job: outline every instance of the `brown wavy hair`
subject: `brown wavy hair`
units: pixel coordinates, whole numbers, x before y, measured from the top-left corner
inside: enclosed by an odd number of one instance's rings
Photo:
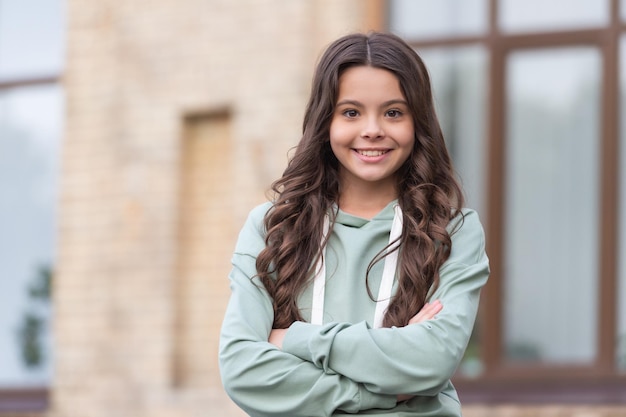
[[[271,188],[275,194],[274,204],[265,216],[266,246],[257,257],[256,266],[259,278],[273,299],[274,328],[287,328],[295,321],[303,321],[297,302],[298,297],[311,282],[317,260],[321,255],[323,219],[327,213],[331,215],[331,230],[334,223],[332,205],[340,200],[339,164],[330,147],[329,131],[338,96],[340,77],[348,67],[367,66],[388,70],[396,76],[411,112],[415,129],[415,141],[412,154],[396,174],[399,206],[404,214],[398,265],[398,288],[389,305],[383,323],[385,327],[407,325],[410,318],[422,308],[430,290],[436,288],[439,282],[439,268],[450,255],[451,239],[446,227],[452,218],[459,214],[464,202],[462,191],[457,181],[434,108],[429,77],[426,67],[416,52],[400,38],[391,34],[374,32],[367,34],[349,34],[330,44],[317,65],[303,123],[303,134],[281,178],[274,182]],[[373,265],[386,257],[386,247],[369,264],[367,276]],[[368,276],[363,283],[369,287]]]

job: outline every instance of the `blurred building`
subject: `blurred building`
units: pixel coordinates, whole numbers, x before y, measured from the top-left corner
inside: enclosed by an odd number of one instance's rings
[[[471,344],[455,379],[468,416],[626,416],[626,168],[626,4],[626,0],[366,0],[185,0],[97,0],[0,0],[0,416],[94,417],[109,416],[150,417],[243,416],[221,389],[216,359],[219,327],[229,292],[227,278],[234,241],[249,209],[265,199],[265,191],[286,165],[289,150],[298,140],[313,67],[326,43],[350,31],[391,30],[412,43],[430,68],[441,123],[471,206],[478,209],[485,225],[493,271]]]

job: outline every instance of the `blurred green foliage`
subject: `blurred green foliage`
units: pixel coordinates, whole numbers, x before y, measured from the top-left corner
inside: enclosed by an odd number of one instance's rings
[[[44,364],[46,359],[44,345],[43,341],[44,333],[48,325],[49,316],[47,308],[49,308],[51,293],[52,271],[51,267],[47,266],[40,266],[28,288],[29,306],[28,310],[24,312],[17,330],[17,338],[23,363],[28,368],[36,368],[40,367]]]

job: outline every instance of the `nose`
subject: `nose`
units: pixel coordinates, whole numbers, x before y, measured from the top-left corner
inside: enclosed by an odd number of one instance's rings
[[[365,124],[361,133],[361,137],[367,139],[372,140],[376,140],[384,137],[384,132],[381,124],[377,117],[370,117],[366,119]]]

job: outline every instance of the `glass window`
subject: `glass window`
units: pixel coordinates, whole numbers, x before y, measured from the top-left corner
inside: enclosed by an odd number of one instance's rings
[[[626,167],[626,56],[626,34],[621,37],[620,50],[620,91],[621,101],[620,106],[621,136],[620,149],[621,153],[620,158],[620,171],[619,176],[620,192],[620,233],[619,231],[620,240],[618,249],[619,273],[618,290],[619,290],[617,310],[618,317],[617,342],[617,365],[620,370],[626,371]]]
[[[49,324],[50,314],[50,304],[46,286],[53,271],[55,257],[57,190],[63,112],[61,87],[54,85],[0,91],[0,231],[0,252],[3,256],[0,265],[0,292],[2,299],[0,306],[0,355],[3,359],[0,369],[0,386],[24,386],[47,383],[51,373]]]
[[[429,70],[437,113],[451,155],[463,186],[467,198],[466,205],[475,209],[480,213],[484,213],[484,192],[486,157],[485,126],[487,103],[488,55],[482,45],[462,48],[433,48],[418,51]]]
[[[479,213],[483,213],[485,195],[484,190],[486,157],[485,138],[485,114],[487,107],[487,79],[488,54],[482,46],[459,48],[433,48],[418,51],[429,70],[437,113],[452,158],[464,189],[467,200],[465,205],[476,209]],[[475,377],[481,375],[483,368],[480,350],[479,324],[477,323],[458,374],[468,377]]]
[[[500,0],[499,5],[499,23],[502,30],[507,31],[551,31],[555,30],[602,26],[609,23],[609,0],[552,0],[548,1],[540,0]]]
[[[61,71],[64,53],[63,20],[62,0],[0,0],[0,79],[27,78],[25,77],[56,75]]]
[[[509,362],[529,361],[556,364],[590,364],[596,357],[598,308],[597,301],[599,172],[599,124],[601,57],[597,49],[578,47],[517,52],[509,56],[506,85],[507,101],[505,221],[506,230],[504,270],[505,278],[504,320],[505,354]]]
[[[390,10],[390,26],[394,32],[408,39],[412,39],[459,35],[475,35],[485,33],[487,29],[488,15],[487,0],[392,0]]]

